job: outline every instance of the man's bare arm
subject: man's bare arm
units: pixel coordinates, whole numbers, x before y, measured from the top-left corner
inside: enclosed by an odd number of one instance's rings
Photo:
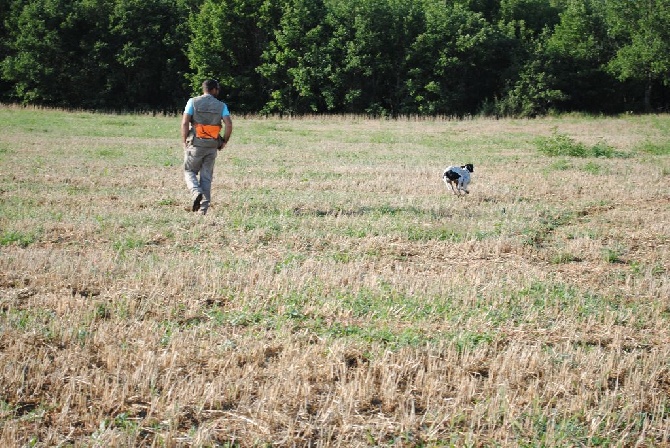
[[[232,131],[233,126],[231,117],[229,116],[223,116],[222,120],[225,126],[225,129],[223,138],[226,143],[229,141]]]
[[[184,113],[182,118],[181,127],[181,134],[182,142],[185,146],[186,144],[186,139],[187,139],[190,128],[191,115],[189,114]]]

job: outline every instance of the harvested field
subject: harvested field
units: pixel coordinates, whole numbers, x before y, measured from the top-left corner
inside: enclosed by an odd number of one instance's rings
[[[211,212],[204,218],[184,210],[190,205],[182,176],[178,117],[97,114],[3,106],[0,110],[0,446],[307,446],[318,447],[557,446],[670,447],[670,115],[599,118],[576,116],[530,120],[371,120],[355,117],[289,119],[235,118],[232,142],[217,160]],[[439,179],[445,165],[475,163],[470,195],[456,198]],[[538,150],[557,136],[588,149],[583,156],[549,155]],[[606,149],[596,157],[591,148]]]

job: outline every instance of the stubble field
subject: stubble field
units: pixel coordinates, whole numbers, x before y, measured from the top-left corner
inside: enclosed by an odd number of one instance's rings
[[[289,119],[235,118],[232,141],[217,160],[211,211],[205,218],[186,211],[190,201],[181,176],[180,117],[93,114],[3,106],[0,115],[0,446],[301,446],[324,447],[557,446],[670,447],[670,115],[595,118],[576,116],[530,120],[371,120],[355,117]],[[456,198],[439,179],[445,165],[475,163],[470,195]],[[539,150],[546,141],[562,146],[607,149],[598,153],[550,156]]]

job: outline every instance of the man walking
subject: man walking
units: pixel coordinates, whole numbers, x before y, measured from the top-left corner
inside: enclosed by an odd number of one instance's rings
[[[218,152],[226,145],[230,138],[232,131],[232,121],[226,104],[216,98],[221,90],[218,81],[208,79],[202,83],[203,95],[189,99],[184,110],[181,126],[181,135],[185,153],[184,160],[184,175],[187,187],[190,191],[192,200],[192,211],[205,215],[209,207],[211,198],[211,186],[213,178],[215,160]],[[219,134],[225,125],[223,137]]]

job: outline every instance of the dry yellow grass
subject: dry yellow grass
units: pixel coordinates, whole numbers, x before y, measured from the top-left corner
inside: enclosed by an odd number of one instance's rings
[[[203,220],[183,210],[189,204],[180,172],[177,117],[114,116],[4,107],[0,113],[0,315],[0,446],[506,446],[666,446],[670,445],[670,155],[640,150],[645,142],[668,148],[669,116],[606,118],[565,117],[535,120],[371,121],[352,117],[297,120],[237,119],[231,147],[217,161],[212,212]],[[537,151],[535,139],[557,130],[589,146],[603,139],[628,157],[600,158],[545,157]],[[440,181],[441,170],[450,163],[475,163],[471,195],[456,199]]]

